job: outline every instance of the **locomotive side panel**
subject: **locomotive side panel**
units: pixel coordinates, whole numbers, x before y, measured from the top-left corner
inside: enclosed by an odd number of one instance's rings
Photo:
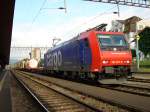
[[[79,42],[80,46],[79,48],[80,60],[80,69],[81,71],[90,72],[90,71],[92,60],[91,50],[88,38],[83,38],[85,39],[81,39]]]
[[[60,69],[64,71],[78,71],[80,67],[80,63],[79,52],[79,41],[77,40],[70,42],[63,46],[62,49],[62,57],[63,61],[61,62],[63,62],[61,68]]]
[[[53,49],[45,54],[45,60],[44,58],[45,66],[46,68],[52,70],[67,71],[78,71],[80,68],[80,64],[79,49],[79,44],[78,40],[76,40],[69,42],[65,43],[56,49],[53,50]]]
[[[52,50],[45,54],[44,63],[46,68],[51,70],[68,71],[81,71],[90,72],[91,63],[92,59],[91,55],[91,51],[88,40],[87,38],[84,39],[76,40],[68,42],[64,44],[56,49]]]

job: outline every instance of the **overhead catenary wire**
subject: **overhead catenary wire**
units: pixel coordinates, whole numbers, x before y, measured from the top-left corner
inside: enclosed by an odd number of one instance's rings
[[[26,33],[25,34],[27,37],[29,33],[29,30],[30,32],[33,26],[34,21],[35,22],[41,11],[44,7],[47,1],[48,0],[43,0],[43,1],[38,11],[35,16],[34,16],[30,25],[29,28],[28,28]],[[23,43],[24,43],[24,42],[23,41]]]
[[[118,6],[114,6],[114,7],[108,9],[103,12],[102,12],[99,14],[95,16],[87,21],[84,22],[72,29],[65,33],[63,36],[67,36],[69,33],[73,33],[71,32],[79,28],[93,20],[95,20],[95,19],[108,13],[110,13],[110,9],[111,10],[117,7]],[[112,10],[111,13],[113,13]]]
[[[64,0],[64,7],[52,8],[45,8],[46,4],[48,1],[49,0],[43,0],[41,3],[41,4],[38,10],[37,9],[37,13],[36,11],[35,14],[34,14],[32,19],[31,17],[31,24],[30,22],[28,29],[27,27],[26,31],[24,35],[29,36],[31,31],[32,31],[33,27],[33,25],[39,16],[41,12],[42,14],[42,10],[45,9],[58,9],[63,10],[61,9],[65,10],[65,14],[67,11],[67,7],[66,0]],[[23,43],[24,43],[24,42],[23,41]]]
[[[47,0],[44,0],[40,8],[37,13],[34,17],[32,21],[32,25],[34,23],[41,11],[46,3]]]
[[[44,0],[40,8],[37,13],[34,17],[32,21],[32,25],[33,24],[39,15],[41,11],[41,10],[46,9],[57,9],[55,8],[44,8],[45,5],[47,1],[48,0]],[[67,7],[66,0],[64,0],[64,7],[62,7],[56,8],[61,10],[64,9],[65,11],[66,14],[67,12]]]

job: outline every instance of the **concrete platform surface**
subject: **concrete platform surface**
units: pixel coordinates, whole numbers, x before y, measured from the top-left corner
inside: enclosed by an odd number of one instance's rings
[[[9,71],[5,71],[1,74],[0,79],[0,112],[11,112],[12,111],[11,100],[10,84],[10,72]]]

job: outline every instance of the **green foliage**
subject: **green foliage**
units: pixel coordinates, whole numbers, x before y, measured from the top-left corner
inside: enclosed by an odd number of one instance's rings
[[[146,57],[148,53],[149,55],[150,53],[150,27],[145,28],[139,35],[140,37],[139,44],[139,49],[143,52]]]

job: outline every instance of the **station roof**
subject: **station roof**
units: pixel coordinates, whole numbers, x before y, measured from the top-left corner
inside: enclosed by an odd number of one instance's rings
[[[5,66],[7,64],[9,64],[10,49],[11,41],[12,30],[13,18],[14,12],[15,0],[0,0],[0,65]]]

